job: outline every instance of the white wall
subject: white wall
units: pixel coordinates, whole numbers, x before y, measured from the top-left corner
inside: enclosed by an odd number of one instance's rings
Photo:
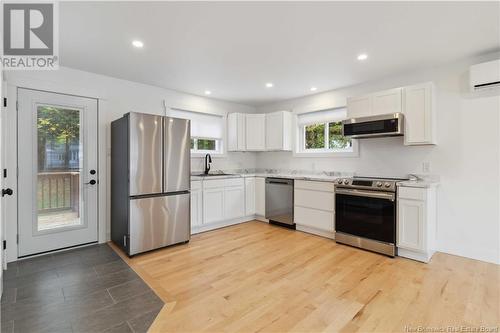
[[[100,242],[109,239],[109,176],[110,122],[131,111],[165,115],[163,100],[166,100],[167,106],[202,112],[225,114],[229,112],[237,112],[250,113],[255,112],[255,108],[247,106],[183,93],[82,71],[62,67],[56,71],[13,71],[6,74],[11,100],[15,100],[16,87],[23,87],[48,91],[91,97],[99,99],[99,178],[100,182],[99,193],[99,206],[107,208],[100,210]],[[254,168],[256,159],[255,153],[229,153],[224,157],[214,159],[213,169],[225,169],[245,167]],[[202,158],[193,158],[192,163],[192,170],[203,170]],[[9,237],[15,237],[16,225],[9,225]],[[18,255],[9,250],[9,260],[15,260]],[[11,107],[8,111],[15,113],[15,109]],[[10,243],[15,244],[15,239]]]
[[[348,88],[260,107],[257,112],[269,112],[277,110],[287,110],[300,111],[308,109],[312,110],[346,105],[346,97],[420,82],[435,81],[437,96],[437,114],[438,146],[403,147],[403,138],[389,138],[360,140],[360,157],[316,158],[298,158],[289,153],[257,153],[257,166],[267,168],[308,169],[355,172],[360,175],[401,176],[410,173],[422,173],[422,162],[429,162],[431,167],[430,173],[440,176],[440,187],[438,193],[438,246],[440,251],[487,261],[500,263],[499,245],[500,241],[499,212],[498,205],[500,197],[499,157],[500,141],[499,133],[500,97],[485,93],[480,97],[467,92],[467,73],[469,65],[496,58],[499,54],[491,54],[484,57],[466,60],[462,62],[378,81]]]

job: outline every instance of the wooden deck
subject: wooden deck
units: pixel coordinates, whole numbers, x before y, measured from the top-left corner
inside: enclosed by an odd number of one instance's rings
[[[40,231],[45,230],[55,229],[56,228],[73,226],[81,224],[80,217],[78,213],[69,209],[67,210],[56,211],[50,212],[38,212],[38,228]]]
[[[171,247],[125,260],[156,292],[166,303],[149,332],[408,332],[419,327],[445,328],[449,326],[496,327],[498,333],[499,318],[500,266],[455,256],[437,253],[428,265],[403,258],[391,258],[338,244],[331,240],[258,222],[250,222],[193,236],[189,244]]]

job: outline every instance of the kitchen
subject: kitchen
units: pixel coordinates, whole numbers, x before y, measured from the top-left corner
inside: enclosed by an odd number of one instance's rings
[[[2,331],[102,331],[113,328],[118,332],[217,331],[406,331],[418,328],[460,326],[494,330],[498,322],[498,268],[500,253],[499,77],[500,59],[498,3],[342,3],[106,3],[60,2],[60,66],[56,71],[2,71],[2,166],[4,170],[2,209],[3,270]],[[61,145],[62,134],[48,135],[42,161],[35,137],[55,111],[46,105],[80,111],[80,133]],[[36,301],[47,302],[47,308],[28,305]],[[59,190],[62,200],[48,200]],[[76,34],[90,37],[75,43]],[[359,26],[350,24],[357,16]],[[94,26],[84,24],[92,17]]]

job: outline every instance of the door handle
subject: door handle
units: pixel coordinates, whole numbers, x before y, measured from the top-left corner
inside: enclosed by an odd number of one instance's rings
[[[5,189],[2,189],[2,196],[3,198],[6,194],[7,195],[11,196],[13,194],[13,190],[9,188]]]
[[[96,180],[93,179],[91,180],[87,183],[84,184],[86,185],[95,185],[97,183]]]

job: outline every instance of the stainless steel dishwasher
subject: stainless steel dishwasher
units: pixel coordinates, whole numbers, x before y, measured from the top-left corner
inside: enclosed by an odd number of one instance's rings
[[[294,181],[293,179],[279,178],[266,178],[265,205],[266,218],[272,223],[285,226],[291,228],[295,228],[293,216],[293,209]]]

